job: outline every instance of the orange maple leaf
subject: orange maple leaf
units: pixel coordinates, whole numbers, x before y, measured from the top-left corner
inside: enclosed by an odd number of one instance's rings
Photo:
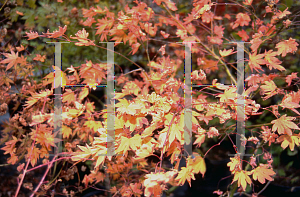
[[[240,13],[239,12],[236,16],[236,20],[232,28],[233,29],[237,28],[239,26],[248,26],[250,21],[251,21],[251,20],[248,14]]]
[[[276,45],[276,48],[278,48],[278,54],[282,54],[282,57],[285,57],[287,53],[293,53],[297,51],[297,48],[298,44],[295,39],[289,38],[289,40],[285,40],[280,42]]]
[[[30,31],[28,34],[28,32],[24,32],[26,33],[26,36],[24,36],[29,38],[26,40],[31,40],[36,38],[40,36],[39,35],[37,32]]]
[[[231,161],[227,163],[227,166],[230,167],[230,170],[232,173],[233,174],[237,171],[241,170],[241,161],[239,156],[235,156],[234,158],[230,158]]]
[[[239,30],[237,34],[242,38],[242,41],[246,41],[250,38],[249,37],[247,33],[245,30],[241,30],[240,32]]]
[[[290,86],[293,79],[299,78],[297,76],[297,72],[296,72],[294,73],[293,73],[287,76],[286,79],[286,84],[287,82],[289,87]]]
[[[46,58],[46,55],[41,56],[40,54],[37,54],[35,58],[32,59],[34,60],[44,62]]]
[[[62,130],[63,138],[69,138],[70,136],[71,134],[72,136],[72,129],[70,127],[63,125],[62,126]]]
[[[224,49],[223,51],[219,50],[220,55],[223,57],[228,56],[234,53],[233,50],[234,49],[230,49],[228,50]]]
[[[66,89],[66,91],[63,95],[62,103],[63,102],[67,102],[68,106],[71,102],[75,101],[75,96],[74,92],[70,89]]]
[[[252,75],[246,78],[246,79],[244,80],[248,82],[248,86],[254,86],[261,82],[261,78],[259,74],[252,74]]]
[[[61,36],[63,36],[67,29],[67,25],[66,24],[63,28],[59,26],[59,30],[56,30],[52,32],[54,33],[50,33],[48,29],[47,33],[42,33],[44,34],[43,37],[53,38],[57,38]]]
[[[252,73],[254,68],[258,73],[260,69],[262,72],[263,70],[260,65],[265,64],[266,64],[266,61],[263,59],[261,58],[264,58],[265,54],[261,54],[257,55],[255,52],[254,54],[250,54],[249,57],[249,68],[250,66]]]
[[[287,70],[282,66],[280,64],[282,63],[279,59],[274,56],[277,56],[278,54],[278,52],[273,52],[273,50],[269,50],[267,53],[265,50],[265,62],[267,66],[268,66],[271,71],[273,69],[271,68],[277,69],[281,71]]]
[[[251,171],[252,175],[254,180],[258,180],[261,184],[264,184],[266,179],[270,181],[273,181],[273,179],[274,178],[270,177],[276,174],[271,168],[270,170],[267,164],[260,164],[260,165]]]
[[[17,64],[21,62],[19,62],[18,52],[16,53],[13,52],[15,51],[11,51],[11,54],[7,53],[3,53],[3,55],[7,58],[5,59],[0,62],[1,64],[5,64],[8,63],[6,70],[6,71],[12,67],[12,66],[16,67]]]
[[[89,33],[86,32],[85,28],[82,28],[84,29],[78,31],[75,35],[75,37],[71,36],[70,37],[70,38],[75,39],[76,39],[80,42],[75,43],[75,45],[80,46],[87,46],[94,45],[94,42],[88,39]]]
[[[293,122],[291,121],[297,119],[294,117],[287,117],[287,115],[286,114],[275,120],[274,119],[271,123],[273,124],[272,131],[276,131],[277,129],[278,134],[286,134],[290,136],[293,134],[291,130],[292,129],[296,129],[300,130],[300,128]]]
[[[294,99],[292,94],[287,94],[287,96],[286,94],[282,100],[282,102],[279,106],[283,107],[284,110],[284,108],[288,108],[290,109],[299,115],[300,115],[300,113],[294,108],[299,108],[300,106],[295,99]]]

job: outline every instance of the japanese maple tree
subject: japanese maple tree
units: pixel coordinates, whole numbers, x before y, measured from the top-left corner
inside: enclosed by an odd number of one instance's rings
[[[107,140],[111,138],[108,131],[108,109],[96,110],[96,104],[87,97],[92,90],[107,80],[109,71],[106,63],[87,60],[78,67],[69,66],[64,70],[57,70],[62,74],[60,79],[55,78],[55,72],[51,72],[39,83],[29,78],[34,68],[22,53],[21,47],[5,52],[1,61],[1,110],[6,108],[6,103],[16,98],[16,94],[8,94],[17,76],[26,82],[19,91],[17,95],[26,97],[26,102],[21,112],[13,116],[6,125],[2,134],[3,150],[10,156],[8,164],[17,164],[20,175],[18,179],[20,187],[15,191],[17,196],[27,172],[47,165],[45,175],[33,191],[32,195],[45,195],[59,180],[54,178],[46,183],[47,174],[57,161],[64,160],[74,163],[92,161],[92,171],[82,181],[86,188],[80,188],[77,192],[101,182],[106,182],[107,194],[114,196],[159,196],[172,187],[183,185],[187,181],[191,187],[191,181],[199,172],[204,178],[207,168],[205,159],[213,149],[225,140],[230,140],[237,153],[240,146],[234,142],[233,137],[241,139],[242,145],[252,157],[232,156],[227,164],[232,175],[232,187],[227,191],[216,191],[217,195],[232,196],[237,190],[246,193],[252,190],[252,195],[258,195],[262,191],[255,191],[254,185],[258,183],[263,184],[274,179],[275,172],[272,165],[273,159],[268,147],[273,144],[292,151],[300,144],[298,121],[299,113],[300,91],[294,87],[300,82],[296,72],[289,72],[286,58],[298,51],[298,41],[291,37],[282,40],[281,34],[293,25],[295,17],[286,6],[277,0],[255,1],[256,0],[230,1],[194,0],[188,12],[184,12],[182,6],[169,0],[153,0],[152,5],[136,0],[131,5],[127,5],[116,14],[106,7],[94,6],[82,9],[82,28],[73,36],[68,33],[68,24],[51,32],[28,31],[25,36],[28,40],[50,38],[55,42],[61,40],[70,42],[75,47],[95,47],[107,50],[99,42],[115,42],[115,48],[121,45],[130,46],[129,54],[115,53],[139,68],[128,73],[118,73],[115,77],[116,92],[114,96],[115,102],[114,143],[115,155],[107,155],[108,145]],[[199,86],[192,89],[192,136],[186,140],[184,126],[185,98],[183,92],[185,88],[184,68],[186,55],[183,43],[191,43],[192,67],[192,83]],[[239,80],[245,83],[244,94],[244,116],[246,135],[237,134],[238,108],[237,87]],[[62,84],[62,133],[53,132],[54,128],[55,88]],[[237,42],[245,41],[245,79],[237,79]],[[147,59],[145,68],[133,62],[130,57],[138,54]],[[63,142],[63,152],[53,157],[48,157],[59,140]],[[193,155],[184,156],[184,144],[191,139],[193,144]],[[212,138],[218,141],[215,145],[207,149],[201,147]],[[44,61],[45,57],[37,54],[32,61]],[[169,158],[172,167],[163,165],[164,158]],[[148,162],[148,157],[157,157],[158,163]],[[186,158],[186,167],[179,166],[182,157]],[[129,75],[133,73],[137,74],[135,80]],[[24,158],[26,163],[19,162]],[[72,193],[64,189],[64,193]]]

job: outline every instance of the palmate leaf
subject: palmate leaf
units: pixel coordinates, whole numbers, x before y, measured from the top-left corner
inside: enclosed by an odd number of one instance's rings
[[[17,65],[19,59],[18,55],[18,51],[17,53],[14,53],[14,51],[11,51],[11,55],[10,53],[3,53],[3,55],[7,58],[3,60],[0,63],[3,64],[8,64],[6,70],[6,71],[10,69],[12,67]]]
[[[249,172],[242,170],[240,171],[236,171],[234,174],[234,178],[232,182],[232,183],[236,181],[238,181],[238,186],[241,186],[244,192],[246,189],[247,183],[251,185],[252,182],[249,176],[252,173],[250,172]]]
[[[290,149],[292,151],[294,151],[294,149],[295,145],[299,146],[300,140],[300,139],[299,135],[295,134],[291,135],[293,136],[285,135],[281,135],[277,140],[277,142],[281,142],[281,146],[283,149],[287,148],[288,145]]]
[[[276,131],[276,129],[279,134],[288,134],[290,137],[293,134],[291,130],[292,129],[300,129],[292,120],[295,120],[295,117],[287,117],[287,115],[286,114],[275,120],[274,119],[271,123],[273,124],[272,131]]]
[[[261,184],[264,184],[266,179],[270,181],[273,181],[273,179],[274,178],[270,177],[276,174],[271,168],[270,170],[267,164],[260,164],[258,167],[251,171],[254,180],[258,180]]]
[[[180,173],[179,171],[178,175],[175,180],[179,181],[178,184],[180,185],[182,185],[186,182],[184,181],[188,181],[188,182],[191,187],[191,179],[195,180],[193,169],[191,167],[185,168],[187,167],[182,167]]]

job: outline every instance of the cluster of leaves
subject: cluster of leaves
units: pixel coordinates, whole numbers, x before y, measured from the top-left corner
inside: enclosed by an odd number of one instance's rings
[[[300,91],[292,89],[300,82],[296,72],[288,73],[288,66],[284,64],[285,58],[297,51],[298,43],[292,38],[282,39],[281,34],[294,24],[292,13],[278,0],[269,0],[264,2],[247,0],[231,3],[234,12],[227,13],[224,2],[207,0],[194,0],[190,11],[187,15],[178,9],[179,5],[167,0],[154,0],[155,10],[145,3],[135,0],[133,6],[126,5],[119,13],[111,12],[108,7],[92,6],[88,9],[82,7],[83,28],[78,29],[75,36],[68,36],[69,23],[42,34],[34,31],[25,32],[29,41],[39,38],[62,39],[79,48],[88,46],[103,49],[96,41],[115,41],[115,47],[121,42],[131,48],[131,55],[137,54],[143,47],[147,57],[147,68],[138,68],[138,79],[131,80],[127,74],[122,73],[115,78],[116,84],[122,90],[115,93],[116,106],[114,130],[115,155],[111,156],[107,155],[109,134],[107,122],[108,116],[107,108],[96,112],[95,104],[87,98],[92,88],[106,80],[110,64],[87,60],[77,67],[71,66],[61,70],[62,81],[55,79],[54,71],[50,73],[39,83],[32,79],[33,66],[22,53],[24,49],[20,46],[5,53],[1,61],[0,100],[4,110],[4,105],[15,98],[17,94],[9,94],[11,87],[17,77],[26,82],[17,93],[27,98],[23,110],[11,118],[6,124],[2,135],[3,149],[10,157],[7,162],[11,164],[19,164],[20,186],[27,171],[47,164],[47,174],[54,162],[64,159],[76,162],[93,161],[91,173],[82,180],[86,188],[109,179],[110,191],[114,196],[156,196],[174,186],[182,185],[187,181],[190,185],[196,174],[201,173],[204,177],[206,171],[205,158],[214,147],[207,150],[200,148],[210,139],[222,138],[216,146],[226,139],[231,140],[234,148],[236,146],[230,138],[236,134],[236,123],[238,115],[237,98],[237,81],[233,75],[236,71],[235,50],[224,46],[225,41],[248,41],[250,45],[249,50],[244,50],[248,57],[245,65],[246,79],[244,98],[246,129],[250,136],[236,136],[243,141],[244,146],[252,146],[247,151],[254,155],[247,161],[238,156],[232,157],[228,165],[233,176],[231,192],[216,191],[220,195],[233,194],[238,186],[240,192],[246,192],[246,187],[251,187],[255,180],[262,184],[267,180],[272,181],[274,175],[272,154],[268,151],[270,146],[280,143],[283,149],[289,147],[292,152],[300,142],[299,128],[296,122],[299,113]],[[185,49],[178,42],[194,42],[191,52],[193,56],[197,56],[192,76],[193,84],[197,83],[201,88],[193,91],[192,108],[192,135],[190,139],[184,138],[184,121],[185,101],[182,92],[185,88],[184,79],[180,74],[184,65]],[[62,99],[62,136],[54,132],[54,89],[60,87],[59,83],[63,86]],[[184,144],[190,140],[195,145],[193,154],[186,158],[186,167],[178,168],[184,149]],[[53,180],[46,183],[42,179],[33,192],[43,196],[58,182]],[[58,155],[51,159],[49,157],[59,137],[63,140],[64,153],[72,156]],[[160,46],[155,55],[151,55],[149,48],[156,46],[158,42]],[[163,166],[163,160],[166,156],[170,158],[171,167]],[[160,159],[158,163],[146,162],[151,155]],[[33,60],[43,62],[45,57],[38,53]],[[252,117],[262,120],[262,124],[256,124]],[[263,156],[265,162],[258,162],[259,156]],[[206,90],[214,91],[208,98]],[[123,58],[130,60],[127,56],[117,53]],[[277,98],[275,103],[266,101]],[[267,114],[272,120],[263,119]],[[19,163],[24,156],[26,163]],[[69,87],[80,84],[84,87]],[[37,165],[39,160],[43,160],[43,164]],[[160,43],[172,43],[167,46]],[[260,191],[253,191],[256,196]],[[212,84],[210,88],[204,84]],[[105,173],[99,170],[105,168]]]

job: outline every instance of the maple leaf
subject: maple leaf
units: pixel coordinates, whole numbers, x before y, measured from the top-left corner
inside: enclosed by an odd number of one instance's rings
[[[26,49],[24,47],[22,44],[20,47],[16,47],[17,51],[20,52]]]
[[[167,7],[173,11],[174,11],[178,10],[175,3],[170,0],[164,0],[165,4],[166,2]]]
[[[287,53],[293,53],[298,50],[297,49],[298,44],[295,39],[289,38],[289,40],[285,40],[280,42],[277,44],[276,43],[276,48],[278,48],[278,54],[282,54],[282,57],[285,57]]]
[[[66,91],[63,95],[62,100],[62,102],[67,102],[68,105],[72,102],[76,100],[74,92],[70,89],[66,89]]]
[[[27,33],[29,32],[25,32],[28,38],[27,40],[31,40],[36,38],[39,37],[38,33],[36,32],[29,31],[31,32]],[[26,37],[26,36],[25,35],[25,37]]]
[[[220,102],[225,102],[223,103],[236,100],[237,96],[236,89],[237,91],[236,87],[232,87],[230,88],[225,90],[224,93],[225,94],[221,94],[216,97],[220,97]]]
[[[89,88],[83,88],[83,89],[79,94],[78,98],[81,102],[89,93]]]
[[[254,68],[258,73],[260,69],[262,72],[263,70],[260,65],[265,64],[266,64],[266,61],[263,59],[261,58],[264,58],[265,54],[261,54],[257,55],[256,53],[252,54],[249,54],[249,68],[250,66],[252,73]]]
[[[282,66],[279,64],[283,63],[277,58],[274,56],[278,55],[278,52],[273,52],[273,50],[269,50],[267,53],[265,50],[265,59],[266,65],[270,68],[268,69],[272,70],[272,68],[277,69],[281,71],[287,70]]]
[[[242,31],[238,31],[237,35],[238,33],[238,37],[239,35],[241,38],[243,39],[241,40],[246,42],[249,38],[249,37],[246,31],[244,30],[240,30]]]
[[[272,81],[265,81],[265,85],[263,85],[261,86],[262,92],[262,94],[268,95],[265,97],[264,98],[266,99],[276,94],[277,93],[276,89],[277,89],[276,83],[275,85],[274,81],[270,80]]]
[[[139,47],[141,44],[140,43],[136,43],[131,45],[132,49],[132,51],[130,53],[133,55],[138,51]]]
[[[238,156],[233,157],[235,158],[230,158],[231,161],[227,163],[227,166],[230,167],[230,170],[232,173],[233,174],[237,171],[241,170],[241,164],[240,157]]]
[[[36,93],[32,94],[32,96],[27,99],[29,100],[27,100],[25,105],[23,106],[27,107],[25,109],[29,108],[34,105],[34,104],[40,100],[46,99],[44,98],[47,97],[53,94],[53,91],[51,91],[47,89],[44,91],[39,92],[41,93]]]
[[[188,161],[188,162],[187,166],[192,169],[195,174],[198,174],[200,172],[202,175],[203,178],[206,171],[206,166],[204,158],[203,159],[200,155],[196,155],[194,159],[189,158]],[[196,154],[195,152],[194,155]]]
[[[70,127],[63,125],[62,126],[62,130],[63,138],[69,138],[70,136],[71,134],[72,136],[72,129]]]
[[[54,33],[50,33],[49,30],[49,28],[47,32],[48,33],[42,33],[44,34],[43,37],[53,38],[57,38],[61,36],[63,36],[67,29],[67,25],[66,24],[63,28],[59,26],[59,30],[56,30],[52,32]]]
[[[191,188],[191,179],[195,180],[194,173],[193,174],[193,169],[189,167],[182,167],[177,176],[175,180],[179,181],[178,183],[179,185],[183,185],[185,182],[185,181],[189,181],[188,182]]]
[[[224,33],[224,30],[225,28],[221,26],[214,26],[214,35],[215,33],[218,37],[222,38]]]
[[[293,73],[287,76],[286,79],[286,84],[287,82],[289,87],[290,86],[293,79],[299,78],[297,76],[297,72],[296,72],[294,73]]]
[[[252,182],[249,176],[252,173],[250,172],[246,172],[248,171],[240,170],[242,171],[238,171],[234,173],[234,178],[232,182],[232,183],[236,181],[238,181],[238,186],[241,186],[244,192],[246,189],[247,183],[251,185],[252,183]]]
[[[83,160],[89,158],[92,153],[92,150],[91,149],[87,144],[85,148],[85,146],[79,146],[78,144],[78,148],[83,152],[74,152],[72,158],[73,161]]]
[[[183,127],[184,121],[183,113],[182,113],[180,118],[175,116],[174,119],[173,116],[170,112],[169,114],[165,115],[166,120],[165,121],[165,129],[161,133],[170,131],[169,132],[169,141],[170,145],[175,139],[178,139],[180,142],[182,139],[182,135],[181,131],[184,131]],[[173,119],[173,121],[171,120]],[[188,140],[187,138],[186,140]],[[189,144],[188,142],[187,144]]]
[[[7,53],[3,53],[3,55],[7,58],[5,59],[0,62],[1,64],[5,64],[8,63],[6,70],[6,71],[10,69],[13,66],[15,66],[16,69],[16,66],[19,62],[18,52],[16,53],[13,52],[15,51],[11,51],[11,54]]]
[[[299,146],[300,140],[299,134],[288,135],[284,134],[285,135],[281,135],[277,140],[277,142],[282,142],[281,145],[281,146],[283,149],[287,148],[288,145],[290,149],[292,151],[294,151],[295,143],[298,147]]]
[[[137,134],[137,135],[133,136],[135,137],[129,138],[122,136],[121,137],[120,141],[121,141],[119,146],[116,151],[116,153],[123,152],[124,155],[127,155],[127,152],[129,149],[130,148],[135,151],[136,151],[138,147],[140,147],[142,143],[141,138],[141,136]]]
[[[209,41],[210,42],[214,44],[216,44],[221,45],[223,42],[222,38],[218,37],[219,36],[214,36],[210,37],[212,36],[207,36],[207,37]]]
[[[206,135],[205,134],[206,131],[205,130],[201,128],[202,129],[198,128],[198,134],[195,135],[196,139],[194,143],[195,144],[197,144],[197,147],[200,147],[202,143],[204,143]]]
[[[34,60],[44,62],[46,58],[46,55],[41,56],[40,54],[37,54],[35,58],[32,59]]]
[[[276,131],[277,129],[278,134],[286,134],[290,136],[293,134],[291,130],[292,129],[296,129],[300,130],[300,128],[293,122],[291,121],[297,119],[294,117],[287,117],[287,115],[286,114],[275,120],[274,119],[271,123],[273,124],[272,131]]]
[[[186,38],[187,36],[187,31],[182,29],[178,29],[177,28],[176,35],[182,39],[182,40]]]
[[[93,17],[89,17],[86,21],[82,22],[82,25],[90,27],[92,26],[92,24],[96,22],[94,18]]]
[[[33,115],[32,118],[32,123],[29,125],[31,126],[42,123],[43,122],[47,120],[48,120],[48,124],[50,121],[53,121],[53,113],[49,114],[41,114],[41,111],[39,115]]]
[[[55,77],[55,73],[56,71],[49,73],[48,75],[44,77],[43,85],[46,85],[52,83],[52,89],[59,87],[60,84],[63,88],[67,83],[68,79],[66,75],[63,71],[59,71],[61,72],[61,77]],[[59,70],[59,68],[53,66],[54,70],[57,69]]]
[[[229,50],[224,49],[223,51],[219,50],[220,55],[223,57],[228,56],[232,54],[233,54],[233,49],[229,49]]]
[[[262,41],[260,38],[255,38],[250,41],[251,45],[251,47],[250,47],[252,51],[252,52],[256,52],[260,45],[261,45]]]
[[[95,35],[97,35],[97,34],[101,35],[101,36],[100,40],[103,41],[104,39],[107,40],[107,35],[109,30],[113,27],[114,21],[114,19],[112,19],[108,20],[106,16],[104,19],[97,19],[98,23],[96,25],[97,27],[96,28],[97,30]]]
[[[261,78],[259,74],[253,74],[251,75],[244,80],[248,82],[248,86],[254,86],[261,82]]]
[[[274,178],[270,177],[276,174],[271,168],[270,170],[267,164],[260,164],[260,165],[251,171],[252,175],[254,180],[258,180],[261,184],[264,184],[266,179],[270,181],[273,181],[273,179]]]
[[[300,113],[294,108],[298,108],[300,107],[299,103],[298,105],[299,101],[298,101],[298,104],[296,100],[295,102],[295,99],[294,99],[292,94],[287,94],[287,96],[286,94],[282,100],[282,102],[279,106],[283,107],[284,110],[284,108],[288,108],[290,109],[299,115],[300,115]]]
[[[279,10],[278,11],[273,17],[275,19],[279,18],[278,19],[284,18],[287,14],[288,15],[292,13],[288,11],[287,12],[288,8],[287,7],[283,12]]]
[[[78,31],[75,35],[75,37],[71,36],[70,37],[70,38],[75,39],[76,39],[80,42],[75,43],[75,45],[80,46],[85,46],[94,45],[94,42],[90,40],[87,38],[89,35],[90,34],[86,32],[85,28],[82,28],[84,29]]]
[[[40,149],[34,146],[32,148],[30,147],[27,148],[27,153],[29,153],[25,156],[27,160],[30,158],[30,162],[33,168],[37,162],[38,158],[39,160],[40,153]]]
[[[236,20],[232,28],[233,29],[237,28],[239,26],[248,26],[250,21],[251,21],[251,20],[248,14],[240,13],[239,12],[236,16]]]

